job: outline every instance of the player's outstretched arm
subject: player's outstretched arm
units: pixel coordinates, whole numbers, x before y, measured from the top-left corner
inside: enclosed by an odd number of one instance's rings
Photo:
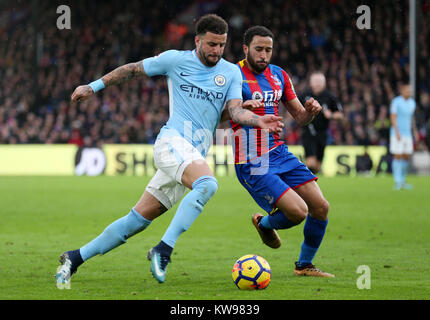
[[[243,108],[242,104],[242,100],[238,99],[233,99],[228,101],[226,107],[229,112],[231,119],[235,122],[247,126],[255,127],[259,127],[263,129],[267,129],[271,132],[281,132],[284,125],[282,121],[281,122],[282,118],[274,115],[268,115],[260,116],[248,110]]]
[[[88,99],[91,95],[100,90],[113,85],[117,85],[129,80],[143,76],[145,74],[143,66],[142,61],[134,63],[130,63],[119,67],[110,72],[101,78],[87,85],[81,85],[76,88],[71,96],[71,101],[82,101]]]
[[[140,62],[130,63],[119,67],[102,77],[101,79],[106,87],[114,85],[117,85],[129,80],[143,76],[145,74],[143,66],[142,61],[138,61]]]
[[[242,108],[253,111],[254,110],[260,107],[264,106],[264,103],[257,100],[246,100],[248,101],[244,101],[242,105]],[[224,110],[222,113],[220,122],[223,122],[231,119],[230,113],[228,109],[224,109]]]
[[[313,98],[311,98],[306,101],[304,107],[301,103],[298,98],[295,98],[289,101],[288,100],[286,107],[298,124],[304,126],[310,123],[314,118],[322,109],[322,108],[318,101]]]

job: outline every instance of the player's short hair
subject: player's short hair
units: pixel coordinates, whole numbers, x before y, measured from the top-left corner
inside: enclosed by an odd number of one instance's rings
[[[400,90],[404,89],[407,86],[411,86],[410,82],[406,79],[402,79],[401,81],[397,81],[396,86],[397,84],[397,89]]]
[[[215,14],[206,14],[200,18],[196,24],[196,35],[203,35],[209,32],[220,35],[228,33],[228,25],[226,21],[222,18],[219,16]]]
[[[243,38],[243,43],[247,46],[249,46],[255,36],[267,37],[267,36],[272,38],[273,40],[274,36],[273,33],[267,28],[263,26],[258,25],[248,28],[245,32]]]

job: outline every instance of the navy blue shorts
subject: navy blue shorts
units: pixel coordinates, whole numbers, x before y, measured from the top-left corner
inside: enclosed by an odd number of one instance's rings
[[[243,164],[236,164],[235,167],[237,176],[242,185],[244,186],[259,206],[269,213],[273,212],[276,207],[277,202],[285,192],[287,192],[290,188],[295,189],[307,183],[318,179],[295,155],[288,151],[288,147],[284,144],[279,146],[262,156],[253,161]]]

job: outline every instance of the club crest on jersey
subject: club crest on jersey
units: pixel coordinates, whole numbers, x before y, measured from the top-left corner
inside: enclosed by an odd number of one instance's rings
[[[261,92],[257,91],[255,91],[252,95],[252,99],[255,100],[259,101],[263,101],[263,96]]]
[[[214,81],[217,86],[224,86],[226,82],[226,80],[224,76],[222,75],[217,75],[216,77],[215,75]]]
[[[274,197],[268,194],[266,194],[265,197],[265,199],[270,205],[273,204],[274,200]]]
[[[282,86],[282,83],[276,75],[271,75],[271,76],[274,81],[276,85],[281,86]]]

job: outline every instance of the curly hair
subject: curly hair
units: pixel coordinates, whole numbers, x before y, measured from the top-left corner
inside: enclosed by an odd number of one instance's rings
[[[222,18],[219,16],[215,14],[206,14],[199,19],[196,25],[196,35],[203,35],[209,32],[221,35],[224,34],[228,33],[228,25],[226,21]]]
[[[263,26],[257,26],[259,25],[248,28],[245,32],[243,38],[243,43],[247,46],[249,46],[252,41],[254,36],[260,36],[264,37],[268,36],[272,38],[273,40],[274,36],[273,33],[267,28]]]

